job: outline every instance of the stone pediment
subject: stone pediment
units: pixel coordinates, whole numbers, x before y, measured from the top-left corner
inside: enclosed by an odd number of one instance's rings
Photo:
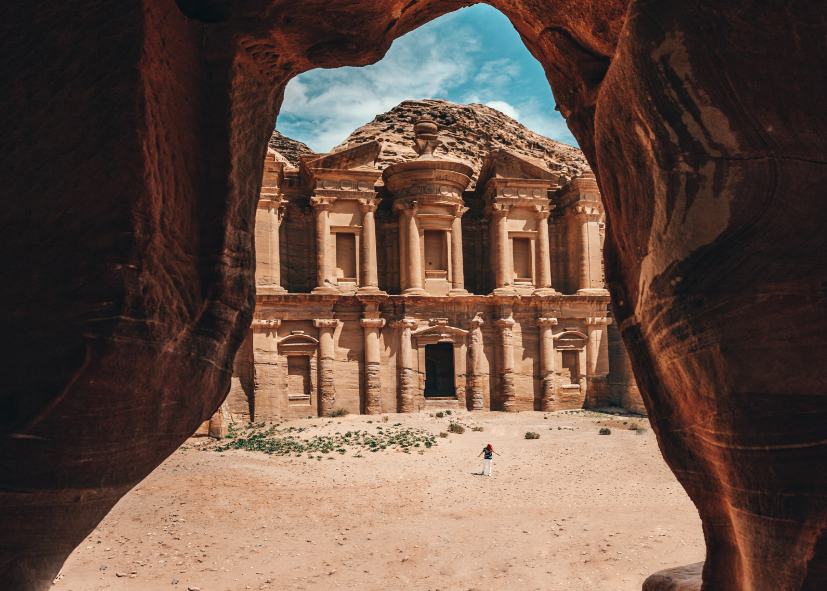
[[[425,327],[417,330],[411,333],[412,338],[423,340],[433,340],[433,342],[445,342],[460,343],[465,342],[469,331],[443,324],[436,324],[438,325]]]
[[[346,170],[363,169],[374,170],[376,160],[381,148],[378,142],[374,141],[319,156],[305,156],[301,158],[300,165],[303,171],[324,170]]]
[[[490,152],[485,158],[477,183],[478,192],[482,190],[491,179],[527,179],[548,181],[549,186],[556,184],[559,178],[559,174],[549,171],[540,160],[530,159],[524,156],[519,156],[502,149]]]

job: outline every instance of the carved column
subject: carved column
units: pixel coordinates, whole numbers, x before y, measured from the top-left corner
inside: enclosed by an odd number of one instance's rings
[[[278,329],[281,324],[282,320],[271,316],[257,314],[251,325],[252,335],[254,391],[254,415],[250,420],[272,420],[280,415],[280,402],[282,394],[280,383],[279,359],[277,347],[278,337]]]
[[[589,407],[599,406],[603,402],[601,399],[607,386],[606,381],[606,376],[608,372],[608,355],[606,347],[601,348],[601,344],[608,325],[612,319],[604,316],[586,318],[588,340],[586,344],[586,402]],[[605,354],[601,354],[601,349],[606,349]]]
[[[319,361],[318,365],[319,375],[319,385],[320,417],[328,414],[334,409],[335,399],[335,381],[334,368],[335,356],[334,333],[339,323],[337,319],[313,319],[314,324],[319,330]]]
[[[415,376],[412,365],[411,331],[417,324],[415,319],[405,318],[395,322],[391,326],[400,330],[400,344],[397,364],[399,369],[400,383],[400,389],[401,413],[414,413]]]
[[[533,212],[534,217],[538,220],[537,225],[537,229],[538,233],[536,243],[537,279],[537,283],[535,287],[541,290],[550,290],[551,286],[551,270],[548,221],[550,211],[541,209]]]
[[[609,295],[602,280],[601,267],[602,251],[601,253],[599,224],[602,216],[599,210],[585,206],[576,206],[575,211],[575,219],[579,227],[579,286],[578,293],[588,295]]]
[[[404,290],[404,294],[421,295],[425,295],[426,293],[422,286],[422,272],[419,227],[417,217],[418,207],[415,203],[411,208],[402,210],[405,217],[404,221],[406,225],[408,265],[407,264],[408,282],[409,287]]]
[[[317,287],[312,291],[315,293],[335,293],[339,292],[329,283],[330,272],[329,249],[330,230],[329,225],[329,213],[332,203],[326,200],[322,200],[317,197],[312,197],[311,202],[316,218],[316,245],[317,267]]]
[[[508,208],[494,209],[491,212],[491,227],[494,235],[491,240],[495,278],[495,288],[500,289],[504,288],[513,283],[511,269],[510,252],[508,240],[508,227],[507,223],[508,213]]]
[[[360,207],[362,214],[362,235],[361,239],[362,253],[361,260],[362,274],[359,292],[363,292],[379,293],[378,278],[375,225],[374,214],[377,207],[376,203],[372,200],[368,201],[360,200]]]
[[[452,273],[452,288],[448,295],[460,295],[468,293],[464,286],[464,270],[462,232],[462,216],[468,208],[457,206],[455,209],[455,216],[452,222],[451,235]]]
[[[545,412],[550,412],[554,410],[554,404],[558,382],[555,364],[555,355],[553,333],[553,328],[558,322],[557,318],[549,317],[542,317],[537,319],[536,323],[540,330],[540,374],[542,378],[542,387],[541,410]]]
[[[380,362],[379,330],[385,325],[386,320],[376,317],[365,317],[360,320],[360,324],[364,328],[365,344],[365,360],[364,364],[365,376],[365,414],[374,415],[382,413],[382,403],[380,373]],[[378,315],[378,312],[364,314]]]
[[[510,316],[506,318],[501,318],[494,321],[494,325],[500,333],[501,358],[501,362],[499,370],[501,386],[500,398],[503,412],[516,412],[516,398],[514,374],[513,336],[512,329],[515,323],[512,317]]]
[[[280,205],[280,201],[271,201],[268,205],[268,220],[269,224],[268,245],[269,266],[270,274],[270,286],[274,288],[280,288],[280,250],[279,231],[284,209]]]
[[[470,410],[475,411],[484,410],[483,383],[483,360],[484,356],[482,331],[481,328],[485,322],[479,315],[474,318],[463,322],[463,327],[469,330],[468,340],[469,344],[470,367],[468,371],[467,388],[467,398],[470,398],[471,404]]]

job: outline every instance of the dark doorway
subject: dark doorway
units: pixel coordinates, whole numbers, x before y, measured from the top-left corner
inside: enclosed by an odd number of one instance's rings
[[[455,397],[456,393],[454,387],[454,357],[453,344],[449,343],[426,344],[425,351],[425,359],[426,373],[424,397],[442,398]]]

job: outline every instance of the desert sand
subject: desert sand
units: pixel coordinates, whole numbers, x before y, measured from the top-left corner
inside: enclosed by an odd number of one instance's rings
[[[697,511],[664,462],[646,418],[585,413],[459,413],[460,424],[485,428],[436,439],[438,445],[411,449],[411,453],[390,449],[374,453],[350,448],[344,453],[278,456],[240,450],[204,451],[211,439],[191,439],[126,496],[67,561],[54,587],[60,591],[190,589],[225,591],[255,589],[474,590],[639,590],[644,579],[657,570],[704,560],[703,536]],[[401,422],[401,428],[424,429],[434,434],[446,431],[451,418],[422,415],[388,415],[388,423],[369,416],[283,420],[278,428],[305,427],[302,437],[358,430],[376,432]],[[483,460],[477,456],[487,442],[496,450],[492,477],[480,475]],[[642,434],[627,428],[634,422],[647,429]],[[599,428],[609,424],[612,435],[598,435]],[[540,439],[526,440],[526,431],[539,432]]]

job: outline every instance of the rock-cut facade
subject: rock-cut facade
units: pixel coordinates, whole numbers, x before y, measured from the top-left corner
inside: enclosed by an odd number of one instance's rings
[[[380,170],[376,160],[383,146],[378,142],[352,143],[331,153],[300,155],[295,168],[273,151],[268,153],[256,217],[256,312],[250,331],[236,358],[230,394],[218,414],[231,420],[271,420],[283,417],[323,416],[341,408],[357,414],[403,413],[447,409],[518,411],[618,406],[645,413],[611,311],[601,261],[606,219],[595,176],[589,169],[568,180],[539,161],[500,147],[485,153],[478,171],[458,160],[434,156],[441,135],[436,121],[424,116],[415,122],[412,154]]]

